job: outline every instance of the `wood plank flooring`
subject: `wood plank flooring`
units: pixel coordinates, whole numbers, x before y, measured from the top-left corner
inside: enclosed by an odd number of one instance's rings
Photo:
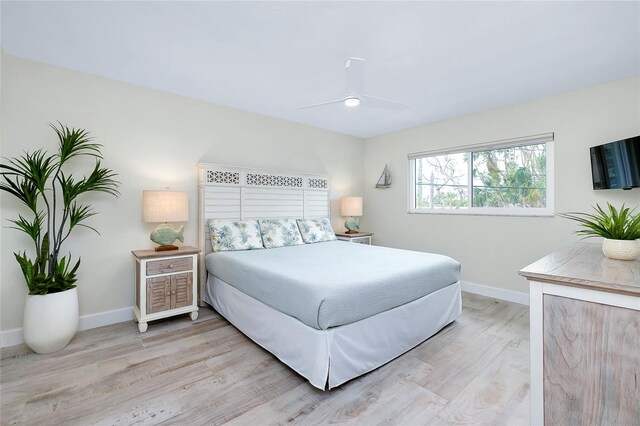
[[[224,424],[245,425],[346,423],[350,424],[449,425],[453,424],[524,425],[529,424],[528,309],[524,306],[463,293],[463,313],[459,319],[419,346],[380,368],[328,392],[319,391],[267,352],[248,339],[211,309],[201,309],[199,319],[192,323],[187,316],[150,323],[148,333],[140,334],[132,321],[78,333],[68,347],[54,354],[36,355],[23,345],[3,349],[0,364],[0,424],[67,425]]]

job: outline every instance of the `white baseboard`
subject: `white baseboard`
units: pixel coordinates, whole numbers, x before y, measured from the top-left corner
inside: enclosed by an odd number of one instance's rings
[[[133,307],[128,307],[120,309],[102,312],[100,313],[81,316],[79,320],[79,331],[89,329],[96,328],[112,324],[134,320]]]
[[[4,347],[13,346],[24,342],[23,337],[22,328],[9,329],[11,330],[2,331],[0,334],[0,347]]]
[[[124,308],[99,313],[80,316],[78,331],[96,328],[122,322],[134,320],[133,307]],[[0,332],[0,347],[6,347],[24,343],[23,337],[22,328],[16,328]]]
[[[529,306],[529,294],[490,286],[483,285],[467,281],[460,281],[462,291],[507,301]]]

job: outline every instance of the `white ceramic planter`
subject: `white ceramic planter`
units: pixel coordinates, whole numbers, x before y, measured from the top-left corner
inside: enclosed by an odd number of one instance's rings
[[[640,246],[638,240],[624,240],[604,239],[602,249],[605,256],[612,259],[621,260],[635,260],[640,254]]]
[[[37,353],[44,354],[57,351],[65,347],[77,332],[79,317],[77,287],[63,292],[41,295],[28,295],[25,304],[23,326],[23,336],[26,344]]]

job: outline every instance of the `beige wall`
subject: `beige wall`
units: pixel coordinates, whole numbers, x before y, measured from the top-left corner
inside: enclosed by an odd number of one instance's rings
[[[555,249],[578,239],[572,233],[576,228],[575,224],[561,218],[429,215],[407,214],[407,154],[550,132],[555,132],[555,212],[586,211],[595,203],[640,204],[640,189],[593,191],[591,185],[589,146],[640,134],[640,77],[634,77],[576,91],[380,136],[365,141],[365,202],[362,228],[375,233],[375,244],[447,254],[462,262],[462,280],[523,292],[528,292],[526,280],[517,275],[518,270]],[[394,178],[391,189],[373,189],[386,162]]]
[[[16,156],[23,151],[44,147],[55,149],[55,135],[45,123],[59,121],[68,125],[88,129],[104,147],[105,165],[118,172],[122,194],[119,200],[100,195],[88,198],[100,215],[90,220],[103,236],[84,230],[77,231],[63,249],[83,258],[78,281],[81,316],[132,306],[134,294],[131,250],[153,247],[147,236],[154,227],[141,222],[141,190],[169,187],[190,192],[190,220],[185,229],[185,243],[197,246],[197,183],[196,162],[202,162],[327,173],[331,176],[332,218],[335,227],[341,224],[337,200],[343,195],[363,193],[363,140],[356,138],[114,81],[4,55],[2,59],[1,86],[3,156]],[[1,245],[1,330],[21,327],[23,306],[26,288],[12,252],[31,247],[28,239],[17,231],[3,229]],[[2,195],[2,227],[20,211],[13,199]]]
[[[77,232],[65,248],[84,260],[78,277],[82,316],[131,306],[133,297],[133,265],[129,250],[153,246],[147,237],[153,226],[141,223],[141,190],[167,187],[190,192],[191,221],[186,226],[185,243],[197,244],[196,162],[204,162],[329,173],[332,178],[332,221],[335,228],[341,228],[338,201],[342,195],[365,195],[365,211],[361,228],[375,232],[375,244],[448,254],[463,263],[463,280],[524,292],[528,291],[525,280],[517,276],[517,270],[557,247],[575,240],[573,223],[557,218],[421,215],[407,215],[407,153],[450,147],[555,131],[556,211],[585,210],[598,201],[640,205],[640,191],[593,191],[590,185],[589,146],[640,133],[640,76],[512,106],[420,127],[365,140],[317,129],[4,55],[0,63],[0,109],[2,156],[10,156],[41,147],[55,148],[55,141],[46,123],[58,121],[87,129],[104,145],[105,164],[117,171],[123,184],[119,200],[95,195],[89,201],[101,214],[92,220],[103,236],[84,230]],[[1,229],[0,331],[20,327],[26,287],[11,252],[30,247],[29,241],[20,232]],[[2,227],[21,210],[11,198],[1,194]],[[372,188],[386,162],[395,178],[391,189],[379,190]]]

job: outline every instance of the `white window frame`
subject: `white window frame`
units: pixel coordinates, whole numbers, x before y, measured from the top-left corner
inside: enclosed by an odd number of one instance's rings
[[[459,147],[454,149],[421,152],[409,154],[408,159],[408,213],[413,214],[474,215],[517,216],[554,217],[554,133],[537,135]],[[466,153],[491,149],[507,148],[528,145],[541,144],[546,143],[546,171],[547,175],[546,200],[546,207],[542,208],[520,207],[472,207],[456,209],[436,208],[415,208],[416,184],[415,186],[416,159],[432,156],[440,155]],[[468,176],[469,194],[472,194],[472,161],[468,161]]]

